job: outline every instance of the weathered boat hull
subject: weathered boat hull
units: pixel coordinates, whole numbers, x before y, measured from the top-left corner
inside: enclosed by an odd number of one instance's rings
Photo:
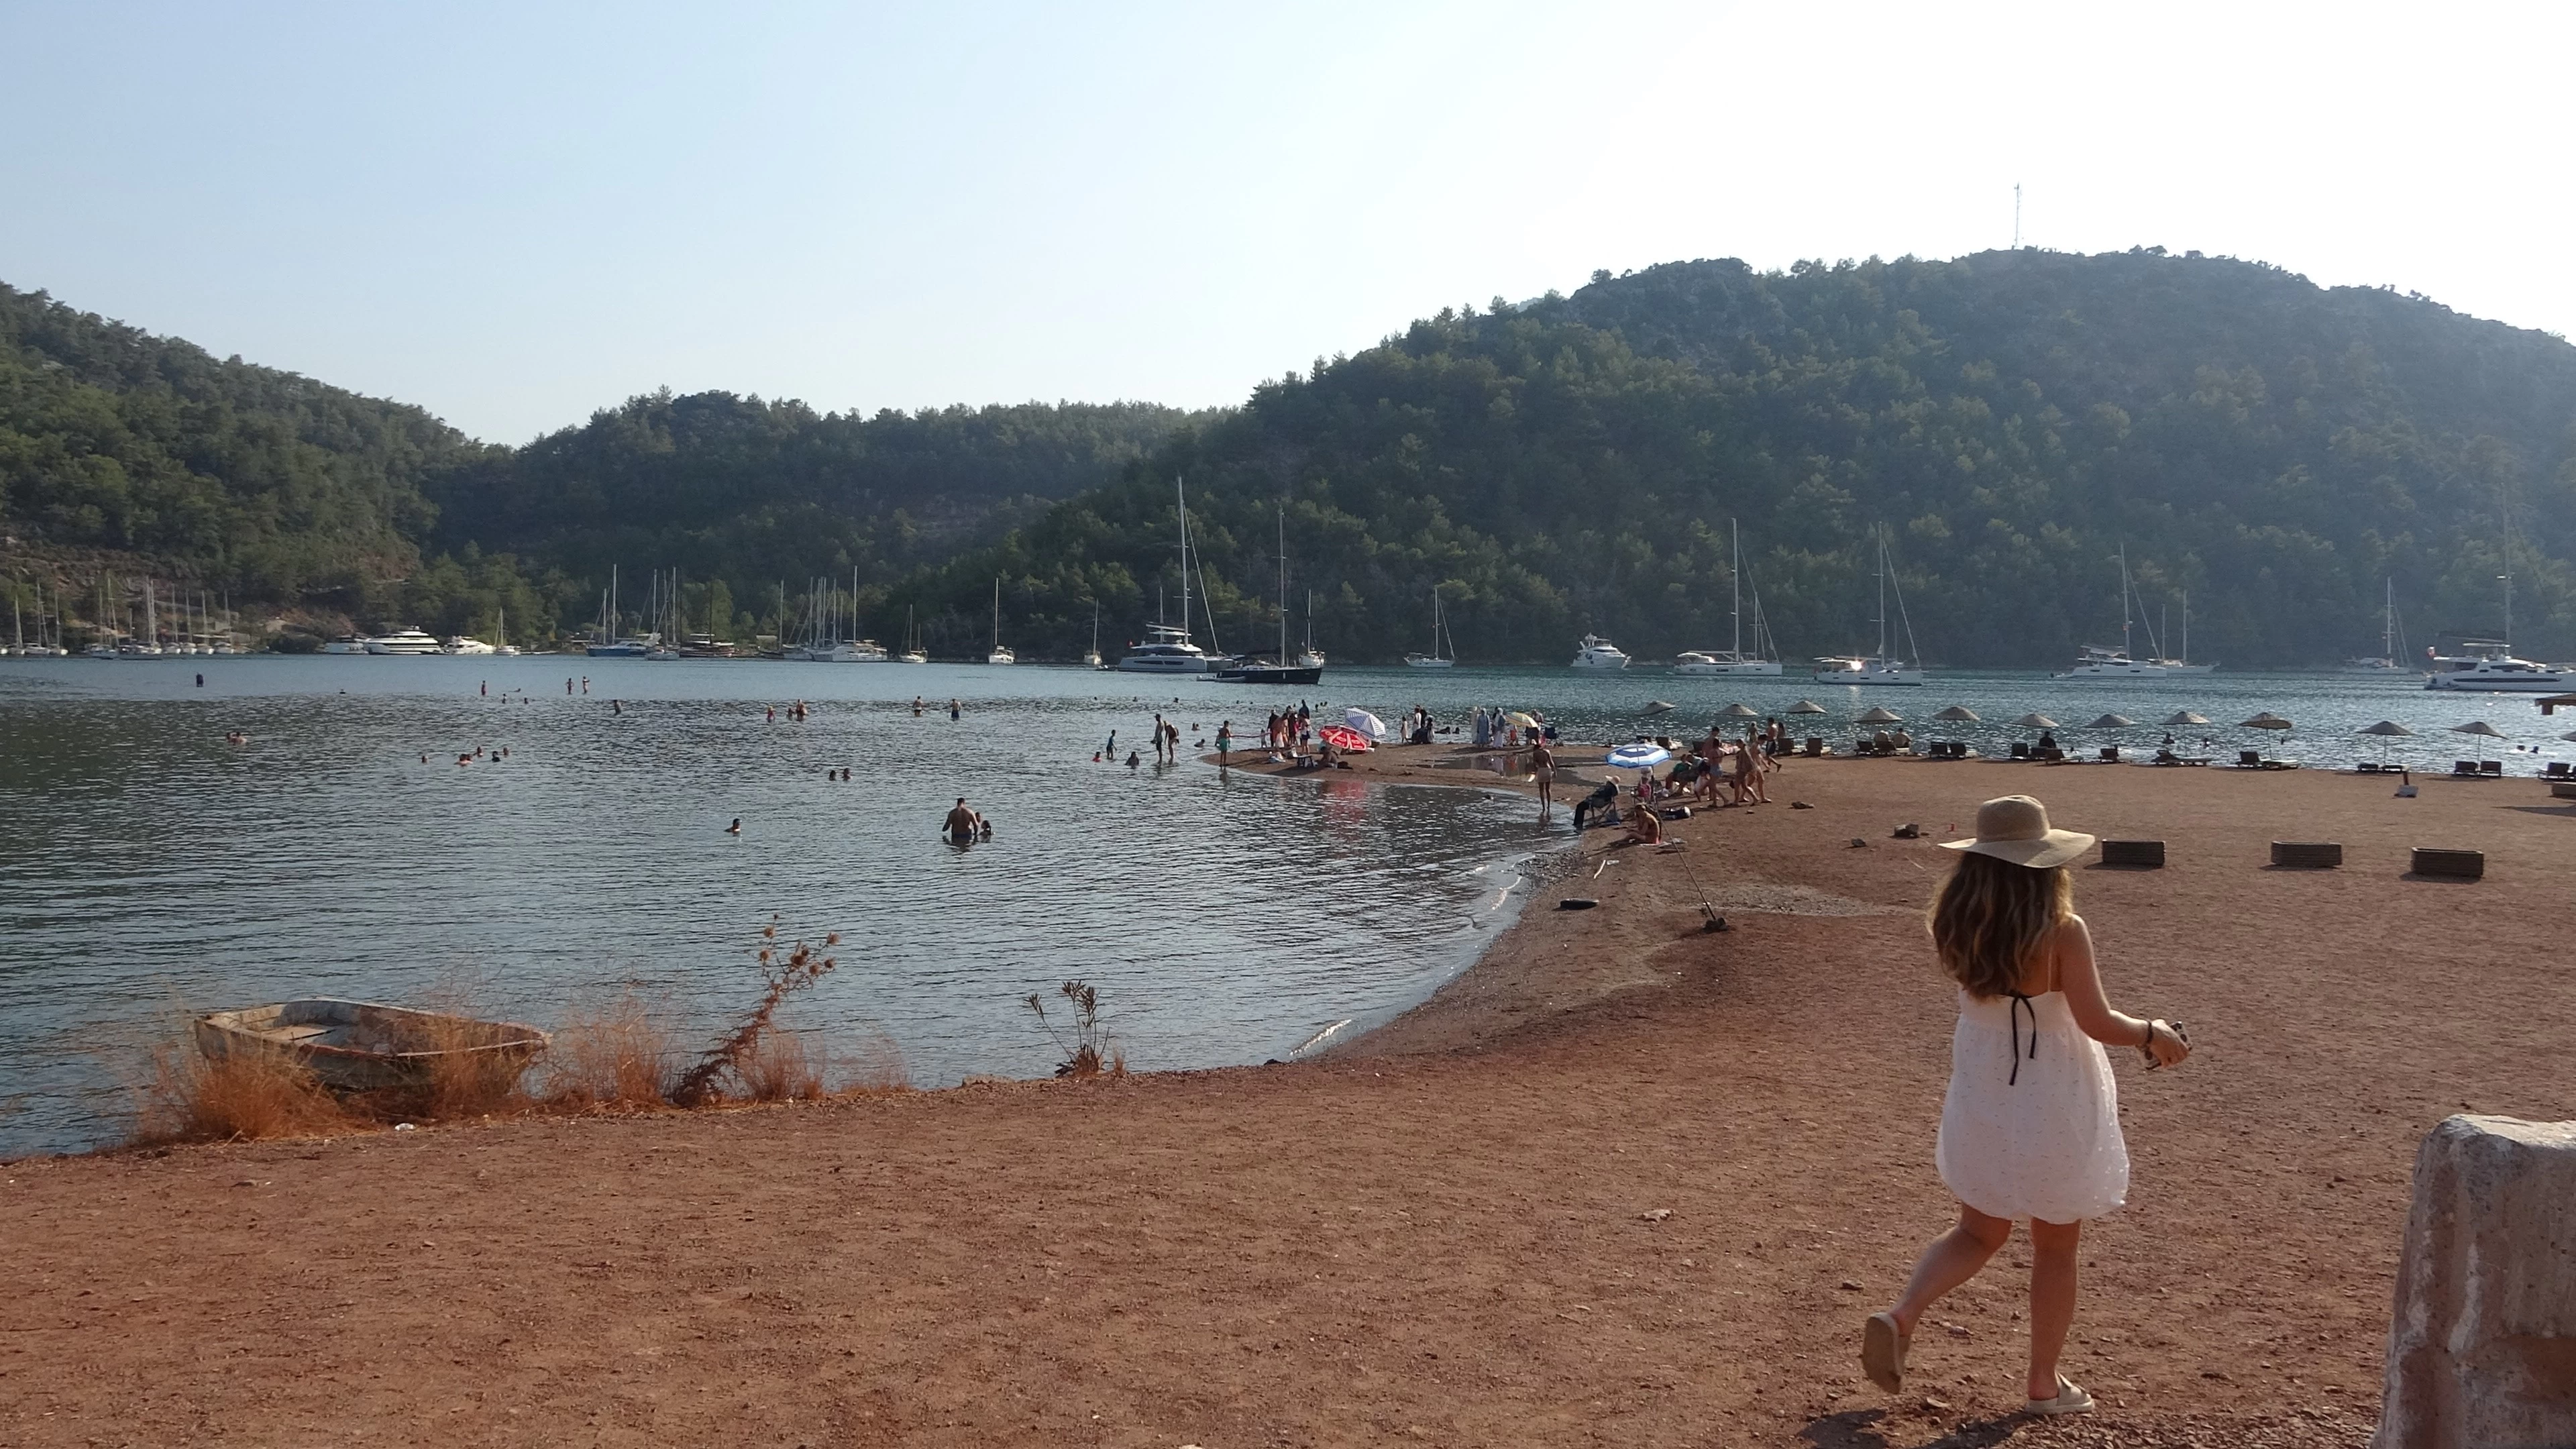
[[[210,1060],[249,1055],[279,1055],[304,1067],[329,1088],[354,1092],[423,1086],[444,1070],[489,1070],[514,1076],[548,1047],[549,1034],[531,1026],[338,999],[307,998],[208,1014],[194,1020],[193,1033],[200,1052]]]

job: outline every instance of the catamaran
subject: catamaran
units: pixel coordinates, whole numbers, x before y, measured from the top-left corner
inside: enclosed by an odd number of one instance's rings
[[[1147,627],[1147,641],[1131,644],[1116,666],[1119,671],[1167,674],[1203,674],[1223,662],[1197,647],[1188,626],[1190,615],[1190,555],[1184,482],[1176,478],[1176,509],[1179,522],[1182,594],[1181,623],[1176,626],[1160,622]]]
[[[2504,630],[2500,640],[2463,639],[2460,654],[2442,656],[2427,646],[2432,668],[2423,687],[2443,691],[2561,693],[2576,691],[2576,666],[2549,666],[2518,658],[2511,653],[2512,577],[2509,547],[2504,571],[2500,576],[2503,586]]]
[[[1816,682],[1852,685],[1921,686],[1927,681],[1899,584],[1894,588],[1911,663],[1888,655],[1889,633],[1885,616],[1886,601],[1891,583],[1887,544],[1883,529],[1878,538],[1878,572],[1879,600],[1875,622],[1878,630],[1877,650],[1874,654],[1819,657],[1815,662],[1821,666],[1810,677]]]
[[[2119,552],[2120,600],[2123,613],[2122,646],[2116,650],[2093,644],[2083,645],[2076,663],[2054,677],[2099,679],[2160,678],[2168,672],[2159,663],[2134,659],[2132,651],[2131,589],[2125,563],[2124,544]]]
[[[1739,526],[1733,518],[1729,519],[1732,539],[1731,602],[1732,644],[1727,651],[1688,651],[1676,657],[1673,672],[1684,675],[1725,676],[1779,676],[1783,669],[1776,656],[1763,651],[1764,635],[1758,593],[1755,597],[1756,652],[1749,656],[1742,649],[1742,570]]]

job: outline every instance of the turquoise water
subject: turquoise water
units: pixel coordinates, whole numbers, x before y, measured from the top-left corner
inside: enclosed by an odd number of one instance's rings
[[[2321,765],[2380,755],[2349,732],[2381,717],[2427,732],[2390,752],[2415,763],[2576,758],[2526,699],[2443,695],[2369,678],[2229,675],[2142,682],[2063,681],[2009,674],[1941,676],[1921,690],[1540,670],[1333,669],[1315,688],[1274,690],[1064,669],[613,660],[249,657],[150,661],[0,660],[0,1155],[77,1147],[118,1131],[134,1064],[183,1012],[314,993],[415,1001],[466,992],[489,1010],[546,1025],[630,988],[695,1035],[749,995],[751,937],[775,913],[788,936],[843,932],[842,968],[798,1010],[828,1041],[889,1040],[925,1087],[983,1072],[1043,1076],[1057,1057],[1019,999],[1075,975],[1094,981],[1133,1066],[1182,1069],[1282,1057],[1337,1022],[1348,1035],[1411,1004],[1464,965],[1510,917],[1518,858],[1567,837],[1516,801],[1469,791],[1261,778],[1092,760],[1114,728],[1122,759],[1160,705],[1211,746],[1220,719],[1248,735],[1282,698],[1396,715],[1418,701],[1453,722],[1477,703],[1540,710],[1578,741],[1694,729],[1731,701],[1772,714],[1805,697],[1829,708],[1812,732],[1843,738],[1857,712],[1884,704],[1930,735],[1993,747],[2028,734],[1997,723],[2036,708],[2073,727],[2111,710],[2148,722],[2188,707],[2217,719],[2216,750],[2251,745]],[[995,842],[961,853],[934,838],[939,814],[961,793],[998,821]],[[2161,730],[2069,730],[2064,744],[2154,746]],[[2539,756],[2439,731],[2475,717],[2491,721]],[[2232,727],[2265,708],[2297,722],[2284,737]],[[1936,727],[1930,712],[1956,702],[1989,723]],[[804,723],[764,716],[800,696],[816,704]],[[509,759],[456,764],[478,745]]]

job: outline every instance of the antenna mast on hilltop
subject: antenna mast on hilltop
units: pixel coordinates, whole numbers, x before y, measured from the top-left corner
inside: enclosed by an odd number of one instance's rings
[[[2015,200],[2012,249],[2018,251],[2021,245],[2022,186],[2017,182],[2014,187]]]

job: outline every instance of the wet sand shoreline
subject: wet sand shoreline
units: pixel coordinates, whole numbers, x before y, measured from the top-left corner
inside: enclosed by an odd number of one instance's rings
[[[2533,781],[2424,782],[2411,802],[2374,777],[1906,760],[1792,760],[1765,807],[1705,812],[1672,828],[1683,852],[1604,851],[1605,831],[1542,863],[1559,872],[1474,966],[1397,1020],[1303,1062],[1089,1084],[1019,1083],[803,1108],[499,1123],[390,1136],[19,1163],[0,1171],[0,1234],[15,1246],[21,1291],[0,1303],[0,1440],[27,1443],[261,1442],[1139,1444],[2358,1444],[2372,1417],[2414,1142],[2448,1111],[2569,1118],[2564,902],[2576,896],[2575,814]],[[2129,1206],[2087,1229],[2083,1300],[2066,1368],[2105,1402],[2093,1424],[2016,1425],[2021,1284],[2007,1258],[1935,1313],[1907,1396],[1879,1396],[1853,1365],[1860,1316],[1884,1302],[1951,1207],[1929,1165],[1952,1010],[1918,923],[1946,832],[2007,791],[2036,792],[2069,827],[2169,842],[2165,871],[2078,870],[2115,1004],[2190,1021],[2200,1057],[2153,1079],[2114,1054],[2136,1174]],[[2409,845],[2485,848],[2490,875],[2474,885],[2406,878]],[[1360,779],[1511,787],[1423,765],[1421,748],[1362,756]],[[2270,839],[2341,840],[2341,871],[2270,870]],[[1703,891],[1731,929],[1702,931]]]

